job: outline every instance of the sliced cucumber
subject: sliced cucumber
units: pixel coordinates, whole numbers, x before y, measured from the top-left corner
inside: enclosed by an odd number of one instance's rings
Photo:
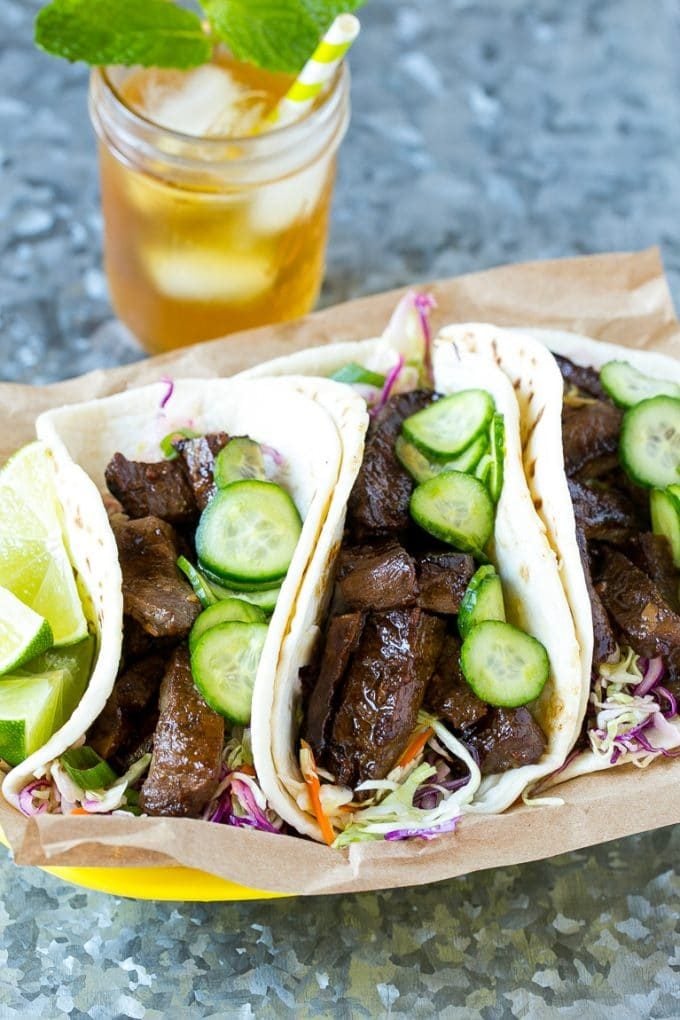
[[[494,403],[487,391],[471,389],[459,392],[441,399],[406,419],[402,426],[402,434],[425,455],[437,459],[446,459],[458,455],[484,433],[494,413]]]
[[[454,470],[465,472],[472,471],[488,449],[487,437],[482,435],[457,457],[444,461],[436,461],[427,457],[422,453],[411,443],[402,436],[398,437],[395,444],[395,454],[402,465],[419,484],[426,481],[445,471]]]
[[[253,688],[268,628],[267,623],[228,622],[208,629],[197,642],[191,653],[191,667],[195,682],[207,704],[237,725],[249,725],[251,717]]]
[[[680,400],[666,395],[644,400],[627,410],[624,415],[620,434],[619,451],[620,459],[626,471],[633,480],[644,487],[663,489],[680,480]]]
[[[382,389],[385,383],[385,376],[367,369],[359,364],[354,362],[350,362],[333,373],[329,378],[335,381],[351,385],[355,384],[359,384],[371,386],[375,388]]]
[[[104,789],[108,788],[119,778],[107,762],[92,748],[86,745],[84,746],[70,749],[60,756],[59,762],[72,780],[84,790],[89,791]]]
[[[270,614],[275,609],[282,586],[255,591],[244,591],[228,588],[209,579],[209,584],[212,591],[218,599],[237,598],[261,609],[266,614]]]
[[[226,584],[278,582],[286,574],[302,529],[302,521],[293,501],[288,493],[275,483],[256,480],[236,481],[218,491],[202,514],[195,536],[196,549],[201,565]]]
[[[460,550],[481,553],[492,533],[494,521],[494,508],[485,486],[472,476],[459,472],[444,472],[416,487],[411,497],[410,512],[416,523],[429,533]]]
[[[680,499],[673,493],[672,489],[677,489],[680,495],[680,486],[672,486],[667,490],[653,489],[650,494],[650,513],[653,533],[666,537],[671,547],[674,566],[680,569]]]
[[[486,620],[506,621],[501,579],[492,565],[481,565],[473,576],[464,594],[458,616],[458,627],[461,637],[465,638],[474,626]]]
[[[234,437],[220,450],[215,459],[214,472],[214,480],[217,487],[221,489],[234,482],[249,479],[266,480],[266,472],[261,448],[258,443],[247,437]]]
[[[475,625],[464,640],[461,651],[461,668],[468,683],[477,696],[490,705],[502,707],[517,707],[535,700],[540,694],[550,675],[550,662],[545,648],[540,642],[507,622],[488,620]]]
[[[628,362],[615,360],[605,364],[600,371],[600,382],[607,393],[617,405],[625,408],[632,407],[644,400],[663,395],[680,398],[680,385],[670,380],[655,379],[642,373]]]
[[[236,598],[228,598],[220,601],[204,610],[196,619],[190,633],[188,642],[191,653],[202,635],[217,625],[233,621],[253,623],[265,622],[266,618],[263,610],[249,602]]]

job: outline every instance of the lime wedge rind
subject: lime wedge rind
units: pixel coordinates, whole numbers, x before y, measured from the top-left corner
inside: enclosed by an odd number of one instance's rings
[[[59,724],[58,716],[62,698],[62,688],[67,679],[66,670],[58,670],[39,676],[5,676],[0,684],[0,757],[12,766],[16,766],[36,750],[45,744]]]
[[[53,636],[51,628],[47,620],[37,612],[27,606],[10,591],[0,586],[0,675],[10,672],[51,647],[53,643]]]

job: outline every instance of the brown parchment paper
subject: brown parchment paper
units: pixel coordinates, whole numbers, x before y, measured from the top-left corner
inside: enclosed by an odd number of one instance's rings
[[[65,866],[184,866],[202,870],[257,889],[300,894],[336,893],[422,884],[492,867],[534,860],[680,821],[680,760],[660,760],[645,770],[623,767],[576,779],[555,791],[565,802],[560,806],[517,806],[501,816],[465,816],[457,832],[430,842],[368,843],[339,852],[295,837],[269,835],[186,819],[40,816],[28,820],[0,800],[0,821],[18,864]],[[435,329],[450,322],[487,321],[501,325],[562,328],[630,346],[657,349],[680,358],[680,330],[657,249],[635,253],[619,253],[508,266],[426,285],[436,298]],[[33,436],[34,417],[48,407],[108,394],[164,377],[229,375],[259,362],[314,345],[380,334],[402,291],[393,291],[330,308],[293,323],[250,331],[110,371],[100,371],[43,388],[0,383],[0,461]],[[185,898],[192,899],[189,879]]]

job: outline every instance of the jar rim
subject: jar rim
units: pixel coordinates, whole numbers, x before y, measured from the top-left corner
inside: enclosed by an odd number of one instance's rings
[[[92,78],[98,80],[109,99],[115,102],[116,112],[132,129],[136,126],[143,131],[148,130],[161,133],[165,137],[187,145],[198,145],[207,152],[212,149],[216,152],[226,144],[239,147],[246,158],[260,146],[265,138],[269,144],[281,143],[282,148],[294,144],[296,140],[306,137],[333,115],[349,85],[349,71],[344,60],[333,77],[331,86],[323,97],[321,102],[305,113],[299,120],[280,126],[275,126],[259,135],[194,135],[163,126],[136,110],[126,102],[110,75],[111,68],[104,66],[92,68]]]

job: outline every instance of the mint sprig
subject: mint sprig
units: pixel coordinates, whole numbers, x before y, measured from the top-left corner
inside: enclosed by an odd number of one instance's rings
[[[213,47],[198,15],[166,0],[55,0],[39,12],[35,25],[35,42],[44,50],[72,61],[81,60],[94,65],[116,64],[187,68],[209,62]]]
[[[215,42],[223,41],[235,57],[266,69],[296,73],[312,53],[326,29],[339,13],[357,10],[366,0],[202,0],[201,4],[212,31],[207,31],[199,16],[169,0],[52,0],[36,17],[35,42],[46,51],[73,61],[81,60],[94,65],[116,64],[187,68],[209,62]]]

